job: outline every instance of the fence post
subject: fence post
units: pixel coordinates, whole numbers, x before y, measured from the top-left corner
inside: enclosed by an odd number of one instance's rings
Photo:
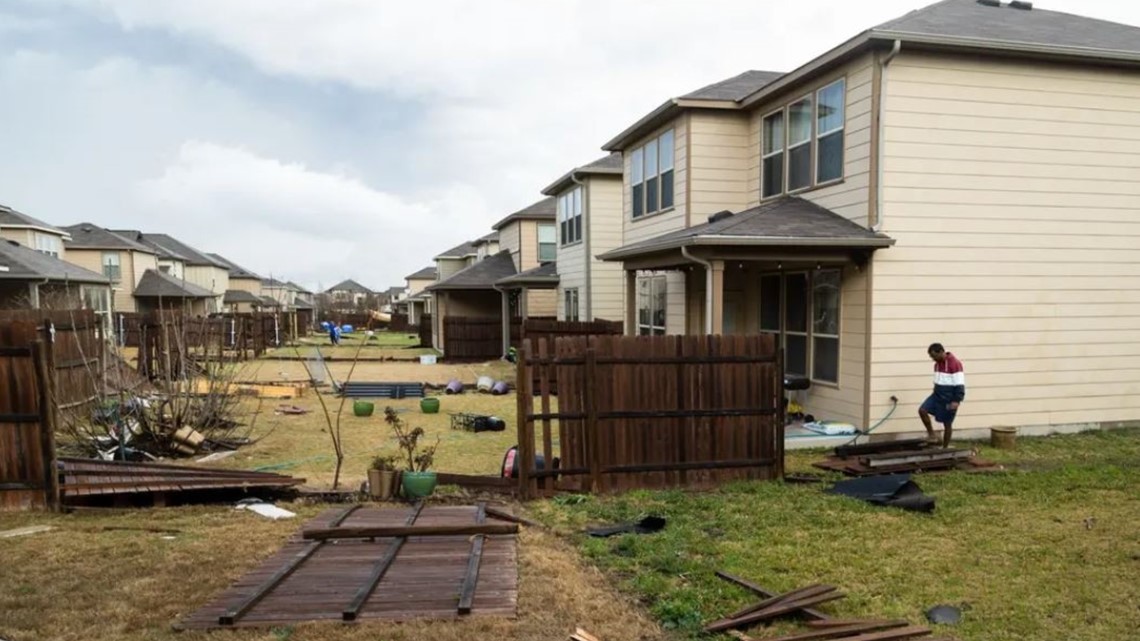
[[[595,388],[596,380],[596,350],[591,344],[586,348],[584,374],[582,382],[586,415],[584,432],[588,443],[587,450],[589,458],[588,463],[591,481],[591,492],[595,494],[601,492],[601,474],[599,436]]]
[[[531,469],[534,464],[534,446],[533,423],[530,417],[533,404],[533,399],[531,375],[528,361],[532,356],[529,343],[523,343],[519,356],[516,380],[518,439],[516,455],[519,471],[518,478],[520,499],[525,500],[531,499],[530,474]]]
[[[56,426],[54,369],[51,363],[50,347],[42,340],[32,342],[32,353],[36,375],[36,383],[38,399],[40,431],[39,436],[41,455],[41,462],[44,472],[44,483],[45,501],[49,509],[55,511],[59,509],[59,493],[58,476],[56,468],[55,443],[54,438]]]

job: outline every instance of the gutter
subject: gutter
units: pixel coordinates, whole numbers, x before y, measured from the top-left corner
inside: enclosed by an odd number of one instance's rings
[[[681,252],[682,256],[694,263],[704,266],[706,275],[705,327],[707,335],[713,335],[713,318],[712,314],[713,298],[713,271],[711,262],[700,259],[689,253],[687,246],[681,246]]]
[[[901,52],[902,40],[895,40],[891,50],[879,63],[880,70],[877,133],[876,131],[877,147],[875,151],[876,156],[875,215],[875,223],[870,227],[871,231],[878,233],[882,229],[883,215],[883,180],[884,170],[883,166],[884,154],[884,117],[885,113],[887,68],[890,62]]]

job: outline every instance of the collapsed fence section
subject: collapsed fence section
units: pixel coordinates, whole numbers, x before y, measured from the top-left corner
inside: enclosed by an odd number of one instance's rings
[[[603,492],[674,486],[703,486],[738,479],[774,479],[783,476],[783,448],[782,357],[770,335],[747,336],[661,336],[647,337],[595,336],[524,340],[518,371],[519,480],[521,496],[549,495],[556,490]],[[557,411],[553,410],[551,387],[558,386]],[[536,465],[536,454],[542,454],[543,466]]]

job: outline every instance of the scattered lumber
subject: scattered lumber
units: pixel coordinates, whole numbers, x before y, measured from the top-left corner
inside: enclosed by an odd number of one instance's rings
[[[805,624],[812,628],[822,628],[846,626],[862,623],[888,623],[888,620],[882,620],[851,618],[833,618],[825,620],[810,621]]]
[[[812,464],[816,468],[858,477],[908,472],[934,471],[952,469],[970,469],[993,467],[993,464],[976,458],[972,450],[957,448],[941,448],[922,439],[905,439],[839,447],[835,448],[833,455]]]
[[[725,617],[725,619],[735,619],[771,606],[834,591],[837,589],[833,586],[827,585],[814,585],[803,588],[781,595],[777,595],[763,600],[755,604],[746,607]]]
[[[504,510],[491,506],[486,506],[486,515],[500,520],[504,520],[515,523],[535,527],[541,527],[540,523],[522,516],[513,514]]]
[[[600,641],[599,638],[591,634],[579,626],[574,633],[570,637],[570,641]]]
[[[863,455],[919,449],[925,447],[928,442],[923,438],[905,439],[885,441],[879,441],[855,445],[837,446],[834,451],[835,455],[841,458],[846,458]]]
[[[718,571],[714,574],[719,578],[726,581],[748,590],[762,597],[767,598],[778,596],[778,594],[750,581],[722,571]],[[815,620],[825,621],[830,619],[829,615],[811,608],[801,608],[798,613]]]
[[[155,495],[188,491],[247,489],[251,488],[286,489],[303,483],[304,479],[270,473],[151,463],[104,461],[93,459],[60,458],[58,462],[61,494],[65,503],[89,497],[116,494],[146,494]]]
[[[806,597],[798,596],[786,597],[769,606],[735,618],[727,618],[716,621],[706,626],[705,632],[719,632],[749,625],[794,612],[804,607],[815,605],[839,599],[846,595],[831,590]]]
[[[959,449],[943,449],[939,450],[912,450],[897,452],[868,455],[860,458],[861,463],[872,468],[879,468],[893,466],[949,460],[968,459],[973,455],[972,451]]]
[[[310,529],[303,532],[303,540],[313,540],[368,538],[379,538],[437,536],[463,536],[517,534],[519,525],[515,523],[483,523],[485,524],[416,526],[415,525],[364,527],[339,527]]]
[[[767,639],[763,641],[815,641],[819,640],[851,637],[855,635],[897,628],[906,628],[909,624],[905,621],[867,621],[840,626],[828,626],[786,636]]]

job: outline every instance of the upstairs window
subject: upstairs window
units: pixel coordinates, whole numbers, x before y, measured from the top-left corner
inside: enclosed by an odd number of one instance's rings
[[[538,241],[538,259],[540,263],[552,262],[556,260],[557,254],[557,249],[556,228],[554,224],[544,223],[538,225],[537,231]]]
[[[784,178],[784,113],[782,110],[765,117],[763,124],[762,165],[762,197],[766,198],[783,192]]]
[[[632,151],[630,172],[632,217],[636,218],[672,208],[674,204],[674,130],[668,130],[639,148]]]
[[[60,256],[60,238],[54,235],[37,232],[33,232],[33,238],[36,251],[57,258]]]
[[[562,245],[568,245],[582,241],[582,187],[578,186],[558,198],[558,219]]]
[[[807,97],[789,106],[788,111],[787,156],[787,191],[792,192],[812,185],[812,168],[811,151],[813,114],[812,113],[812,97]]]
[[[112,283],[118,283],[121,279],[121,265],[120,252],[103,252],[102,257],[102,271],[103,275],[110,279]]]
[[[761,131],[761,161],[760,182],[761,198],[765,199],[806,189],[842,179],[844,170],[845,89],[845,79],[841,78],[763,117]]]
[[[816,184],[823,183],[843,178],[845,107],[845,80],[841,79],[817,91],[816,146]]]

